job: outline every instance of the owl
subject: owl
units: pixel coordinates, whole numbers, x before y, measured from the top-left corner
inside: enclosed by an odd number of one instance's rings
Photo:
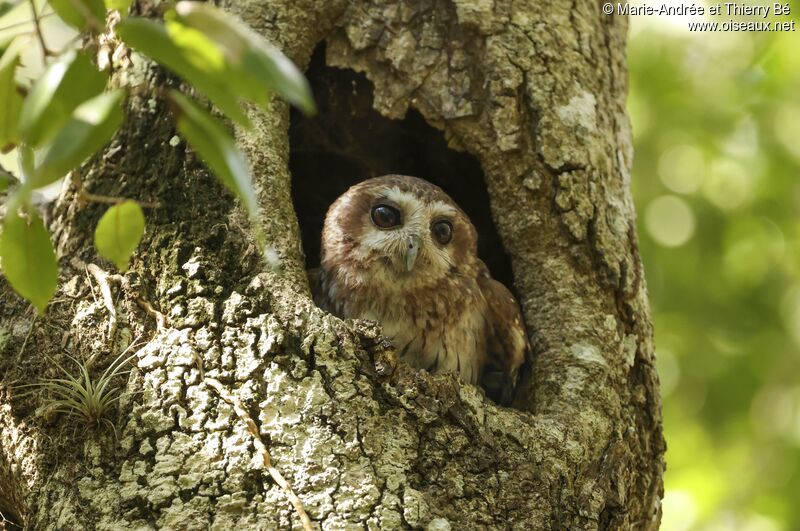
[[[331,205],[327,213],[322,234],[320,268],[308,272],[316,305],[343,319],[356,318],[377,321],[401,359],[413,366],[433,373],[454,372],[470,384],[481,383],[489,396],[497,402],[508,405],[513,395],[520,369],[531,351],[518,304],[505,286],[491,278],[487,266],[477,257],[477,233],[469,218],[439,187],[415,176],[389,175],[366,180],[351,187]]]

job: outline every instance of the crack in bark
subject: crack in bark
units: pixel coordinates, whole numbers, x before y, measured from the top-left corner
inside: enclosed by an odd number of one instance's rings
[[[233,406],[240,420],[245,423],[249,432],[253,438],[253,441],[262,457],[265,466],[269,474],[273,479],[285,492],[289,500],[292,504],[303,526],[306,531],[312,531],[313,527],[300,499],[278,469],[272,463],[272,459],[267,447],[261,438],[260,431],[255,423],[238,398],[228,393],[220,382],[213,379],[206,379],[205,383],[216,391],[221,398]]]

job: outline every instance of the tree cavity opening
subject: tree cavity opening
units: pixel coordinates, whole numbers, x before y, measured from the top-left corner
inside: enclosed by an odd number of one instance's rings
[[[318,108],[318,114],[310,118],[295,110],[291,110],[289,167],[292,177],[292,194],[295,210],[298,215],[307,268],[318,267],[320,259],[320,238],[326,212],[331,203],[351,186],[368,178],[388,174],[413,175],[427,180],[441,187],[469,216],[479,235],[478,254],[490,269],[493,277],[513,290],[511,265],[491,217],[488,194],[480,164],[472,155],[448,148],[443,132],[430,126],[416,110],[409,110],[403,120],[388,119],[373,109],[373,88],[366,76],[352,70],[329,67],[325,62],[325,47],[323,42],[314,52],[306,75],[311,85]]]

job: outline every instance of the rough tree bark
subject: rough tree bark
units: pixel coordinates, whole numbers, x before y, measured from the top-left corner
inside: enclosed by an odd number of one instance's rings
[[[103,208],[79,204],[68,186],[49,213],[61,262],[61,289],[45,318],[34,320],[26,305],[1,281],[0,364],[0,510],[33,529],[298,528],[299,521],[283,490],[272,481],[246,424],[208,381],[214,379],[250,413],[275,464],[296,491],[314,524],[326,528],[384,528],[657,529],[660,519],[664,446],[653,345],[630,193],[631,137],[626,113],[625,18],[602,16],[596,2],[482,0],[250,1],[230,7],[300,64],[306,64],[316,44],[326,39],[328,64],[363,71],[375,86],[375,109],[393,119],[414,108],[444,133],[450,145],[478,157],[485,175],[495,222],[509,255],[536,357],[516,410],[496,407],[475,387],[399,365],[390,376],[391,354],[380,350],[375,328],[363,323],[344,323],[316,309],[309,298],[288,172],[288,106],[276,99],[268,113],[255,114],[256,132],[237,134],[256,174],[265,231],[280,260],[279,268],[267,269],[257,257],[242,210],[215,183],[192,154],[170,141],[175,132],[153,88],[176,81],[135,58],[122,76],[148,87],[130,100],[129,125],[83,175],[91,191],[162,202],[163,207],[149,212],[147,234],[131,268],[129,290],[113,284],[117,326],[112,332],[102,297],[94,298],[83,265],[98,261],[90,237]],[[40,414],[41,397],[15,395],[13,384],[55,375],[45,354],[67,363],[63,349],[85,357],[99,353],[99,368],[137,337],[143,343],[126,386],[130,391],[113,417],[117,434]],[[138,293],[170,319],[162,329],[135,302]]]

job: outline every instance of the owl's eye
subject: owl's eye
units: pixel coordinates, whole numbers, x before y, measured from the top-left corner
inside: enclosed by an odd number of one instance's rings
[[[371,219],[378,227],[387,229],[388,228],[394,227],[400,224],[401,218],[399,210],[388,205],[380,204],[372,208],[371,215]]]
[[[444,245],[450,242],[452,238],[452,224],[448,221],[442,220],[433,224],[431,231],[433,236],[440,244]]]

